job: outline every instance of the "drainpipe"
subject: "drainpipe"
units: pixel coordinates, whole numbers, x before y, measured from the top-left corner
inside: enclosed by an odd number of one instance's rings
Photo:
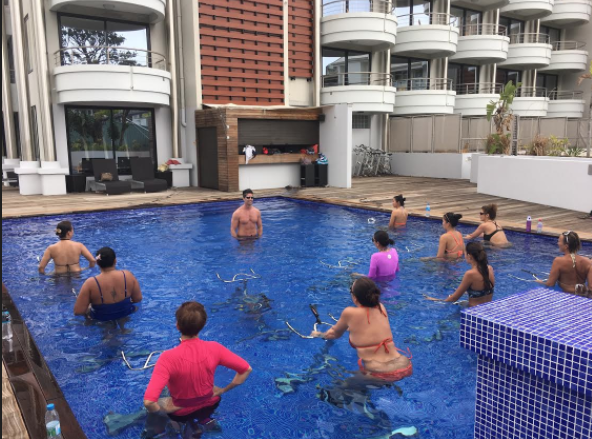
[[[46,162],[56,162],[56,157],[52,112],[50,101],[50,94],[51,90],[48,77],[49,71],[47,56],[47,45],[45,36],[45,32],[43,8],[43,2],[33,1],[33,18],[35,25],[38,49],[38,76],[40,96],[40,110],[43,128],[45,149],[44,158]]]
[[[182,114],[181,124],[185,129],[187,126],[187,116],[186,105],[185,84],[184,59],[184,46],[182,22],[181,2],[177,0],[176,7],[176,19],[177,33],[179,52],[179,79],[180,107]]]
[[[315,91],[315,95],[314,104],[316,108],[321,106],[322,71],[323,67],[322,63],[321,42],[321,32],[322,2],[318,0],[314,2],[315,6],[315,26],[314,30],[315,52],[315,67],[314,71]]]
[[[169,45],[169,71],[171,75],[171,97],[170,101],[171,117],[172,151],[173,158],[177,159],[181,157],[181,152],[179,146],[179,123],[177,73],[176,45],[175,30],[175,13],[174,0],[168,0],[167,5],[167,13]]]
[[[2,107],[4,115],[4,132],[7,148],[7,159],[18,159],[14,121],[11,92],[10,64],[8,50],[4,10],[3,9],[2,18]]]
[[[22,26],[23,20],[20,1],[12,1],[10,5],[11,19],[13,35],[13,49],[16,79],[19,107],[19,120],[22,161],[35,161],[36,159],[33,154],[30,118],[30,109],[27,78],[28,74],[26,70],[24,57],[25,49],[23,46],[23,39]]]

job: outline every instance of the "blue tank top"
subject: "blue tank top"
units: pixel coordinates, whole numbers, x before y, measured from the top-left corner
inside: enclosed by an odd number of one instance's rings
[[[127,296],[127,282],[125,272],[122,272],[124,277],[125,298],[119,302],[111,304],[104,304],[104,301],[101,287],[96,276],[94,278],[100,292],[102,304],[98,305],[91,305],[90,315],[92,319],[103,321],[110,321],[119,319],[127,316],[133,313],[136,309],[136,308],[132,301],[132,298]]]

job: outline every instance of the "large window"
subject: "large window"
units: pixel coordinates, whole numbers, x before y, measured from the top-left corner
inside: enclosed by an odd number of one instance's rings
[[[452,80],[452,89],[457,91],[460,94],[471,94],[480,92],[477,86],[479,81],[478,75],[479,69],[477,66],[472,66],[460,64],[449,63],[448,68],[448,78]],[[459,87],[462,83],[463,86]]]
[[[511,81],[516,85],[521,81],[522,75],[520,71],[515,71],[497,68],[496,73],[496,83],[500,83],[504,85]]]
[[[480,25],[482,21],[482,13],[478,11],[463,8],[455,7],[451,7],[451,15],[457,19],[453,23],[454,26],[459,27],[461,32],[460,36],[480,35],[481,33]]]
[[[119,174],[131,174],[130,163],[130,157],[151,157],[156,167],[154,117],[154,112],[150,109],[66,107],[67,138],[70,160],[70,169],[72,174],[92,175],[91,160],[97,158],[116,160]]]
[[[432,23],[431,16],[433,8],[433,4],[432,0],[395,0],[395,14],[398,18],[398,26],[401,27],[415,25],[426,25]]]
[[[62,65],[81,64],[103,64],[141,66],[152,66],[152,60],[148,53],[150,47],[148,26],[144,24],[67,15],[60,15],[60,41],[62,52]]]
[[[555,91],[557,91],[558,87],[558,75],[547,74],[539,73],[537,71],[536,86],[538,87],[542,87],[546,88],[546,94],[548,95]]]
[[[500,16],[499,20],[499,24],[506,27],[506,34],[509,36],[516,35],[524,33],[525,26],[525,22],[520,20]],[[513,42],[511,39],[511,43]]]
[[[393,86],[397,88],[398,91],[415,90],[422,90],[429,89],[430,65],[429,60],[418,59],[414,58],[395,57],[391,57],[391,73],[393,77]]]
[[[324,86],[367,84],[369,79],[368,74],[362,74],[371,72],[371,57],[370,53],[358,52],[339,49],[327,48],[322,48],[323,58],[323,72],[325,76],[324,81]]]
[[[549,35],[550,39],[550,43],[553,44],[559,42],[561,39],[561,30],[559,29],[553,28],[546,26],[540,26],[540,33],[543,34]]]

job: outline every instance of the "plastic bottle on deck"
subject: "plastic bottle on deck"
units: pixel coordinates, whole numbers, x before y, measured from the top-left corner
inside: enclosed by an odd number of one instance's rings
[[[53,438],[63,439],[61,432],[61,427],[60,423],[59,416],[55,408],[54,404],[48,404],[45,416],[45,422],[46,426],[47,438],[55,439]]]
[[[13,338],[13,331],[12,327],[11,318],[9,311],[3,307],[2,312],[2,339],[5,340],[9,340]]]
[[[430,217],[431,213],[431,208],[429,203],[427,203],[425,214],[426,217]]]
[[[537,233],[542,233],[543,228],[543,224],[542,219],[539,219],[537,225]]]
[[[532,220],[531,216],[528,216],[526,222],[526,232],[531,232],[532,228]]]

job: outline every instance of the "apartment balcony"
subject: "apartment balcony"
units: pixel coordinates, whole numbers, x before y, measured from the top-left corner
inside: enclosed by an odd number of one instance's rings
[[[460,31],[456,24],[456,18],[444,13],[432,13],[430,14],[418,14],[401,16],[397,17],[398,23],[398,29],[397,42],[392,52],[393,54],[403,56],[410,56],[420,58],[441,58],[450,56],[456,53]]]
[[[588,51],[582,49],[587,45],[583,42],[571,41],[560,41],[552,44],[553,47],[549,66],[539,69],[542,72],[567,73],[575,73],[585,71],[587,71],[588,61]]]
[[[456,86],[456,96],[454,109],[454,113],[464,116],[487,116],[486,106],[492,101],[496,101],[499,97],[500,92],[504,89],[504,84],[498,83],[469,83],[467,84],[460,84]]]
[[[122,47],[100,46],[87,46],[83,47],[70,47],[59,50],[55,55],[56,66],[53,71],[59,104],[115,104],[168,106],[170,102],[170,87],[171,75],[166,71],[167,63],[164,56],[151,51]]]
[[[549,101],[546,88],[540,87],[520,87],[517,91],[511,107],[514,114],[524,117],[543,117],[547,116]]]
[[[555,4],[553,8],[553,13],[545,18],[541,19],[541,24],[548,26],[561,28],[579,26],[590,22],[592,11],[592,0],[555,0]]]
[[[56,12],[76,12],[80,13],[80,8],[96,9],[104,12],[108,11],[112,13],[131,13],[135,15],[137,21],[156,23],[165,19],[166,0],[65,0],[50,0],[50,10]]]
[[[506,27],[494,24],[481,24],[479,25],[467,25],[460,28],[460,34],[456,54],[450,57],[450,61],[454,62],[479,65],[497,63],[505,61],[508,56],[510,38],[506,36]]]
[[[478,0],[478,9],[482,11],[487,11],[501,8],[509,4],[510,0]],[[451,4],[454,6],[468,7],[467,8],[471,7],[470,4],[474,7],[475,1],[467,0],[451,0]]]
[[[508,5],[504,6],[499,10],[502,14],[525,20],[533,20],[542,18],[552,14],[555,0],[510,0]]]
[[[323,4],[323,16],[321,20],[321,45],[325,47],[334,47],[359,50],[385,50],[394,46],[397,33],[397,18],[393,15],[394,5],[393,1],[373,0],[338,0]]]
[[[321,105],[351,104],[354,112],[387,113],[392,113],[394,108],[396,90],[392,85],[392,77],[388,74],[363,72],[348,73],[324,76],[321,93]]]
[[[547,117],[559,117],[582,118],[584,114],[586,103],[583,96],[583,91],[554,91],[549,94],[549,99]]]
[[[394,84],[397,89],[395,107],[393,113],[395,115],[417,115],[440,114],[452,114],[454,111],[456,93],[452,88],[452,80],[438,78],[434,79],[426,78],[415,78],[413,79],[395,81]]]
[[[507,60],[498,64],[498,67],[504,68],[511,68],[521,70],[525,70],[540,69],[549,66],[551,60],[552,48],[549,36],[545,34],[529,33],[524,34],[516,34],[510,36],[509,49]]]

